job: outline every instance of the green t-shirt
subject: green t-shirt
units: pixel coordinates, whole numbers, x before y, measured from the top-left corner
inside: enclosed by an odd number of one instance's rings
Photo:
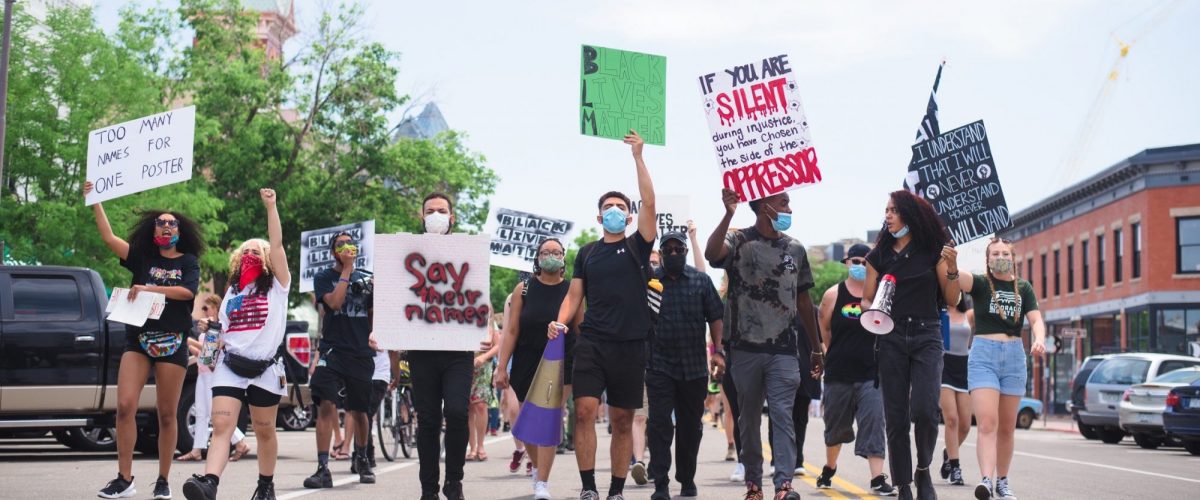
[[[1003,333],[1019,338],[1026,313],[1039,309],[1032,285],[1027,281],[1019,279],[1017,287],[1020,298],[1020,311],[1017,315],[1018,307],[1017,295],[1013,291],[1013,282],[992,278],[995,289],[995,302],[987,275],[974,275],[972,290],[970,294],[974,302],[975,322],[975,334]],[[997,304],[1005,313],[1007,319],[1002,318],[996,308]]]

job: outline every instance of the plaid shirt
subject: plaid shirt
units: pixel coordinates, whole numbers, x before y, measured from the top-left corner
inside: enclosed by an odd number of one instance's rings
[[[724,307],[711,279],[691,266],[686,266],[679,278],[671,278],[660,271],[657,276],[663,286],[663,299],[652,342],[648,369],[665,374],[677,380],[708,379],[707,343],[706,339],[707,323],[723,318]]]

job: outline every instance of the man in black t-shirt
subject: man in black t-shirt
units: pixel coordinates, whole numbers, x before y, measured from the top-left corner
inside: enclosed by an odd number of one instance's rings
[[[314,293],[317,298],[317,305],[323,313],[323,328],[320,348],[314,353],[316,366],[309,383],[314,401],[318,406],[317,432],[318,470],[303,482],[306,488],[332,488],[331,474],[327,467],[331,434],[338,423],[336,403],[344,397],[344,406],[347,411],[347,417],[354,420],[354,450],[352,470],[358,473],[360,483],[375,483],[366,449],[369,430],[367,416],[370,405],[371,381],[374,370],[374,350],[368,345],[371,328],[371,296],[360,286],[351,286],[362,281],[369,275],[355,268],[357,248],[351,235],[342,231],[330,241],[330,250],[335,258],[335,267],[322,270],[314,276]]]
[[[647,304],[648,259],[657,234],[657,222],[653,184],[642,157],[643,141],[632,129],[623,141],[631,147],[636,166],[641,201],[637,231],[626,238],[626,227],[631,222],[629,197],[613,190],[599,198],[597,220],[603,227],[603,239],[584,246],[577,255],[569,292],[560,309],[557,320],[548,327],[549,337],[570,333],[566,325],[575,315],[586,297],[588,304],[574,351],[573,395],[576,405],[576,457],[582,482],[581,500],[599,500],[594,474],[596,446],[595,422],[602,393],[607,393],[612,429],[612,473],[608,499],[621,498],[632,451],[632,423],[634,411],[642,406],[645,373],[646,341],[652,327],[651,312]]]

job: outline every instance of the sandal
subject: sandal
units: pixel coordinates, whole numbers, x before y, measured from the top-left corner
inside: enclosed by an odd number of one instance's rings
[[[203,460],[202,454],[199,449],[193,449],[186,453],[175,458],[176,461],[184,462],[201,461]]]
[[[478,453],[474,451],[471,451],[466,454],[465,459],[467,461],[478,461],[479,457]]]
[[[347,442],[343,440],[343,441],[336,444],[331,449],[330,456],[336,460],[346,460],[350,458],[350,456],[347,452],[346,448]]]
[[[231,462],[235,462],[243,458],[251,452],[251,448],[243,441],[239,441],[231,454],[230,459]]]
[[[482,462],[487,461],[488,457],[486,453],[482,450],[480,450],[477,455],[478,462]]]

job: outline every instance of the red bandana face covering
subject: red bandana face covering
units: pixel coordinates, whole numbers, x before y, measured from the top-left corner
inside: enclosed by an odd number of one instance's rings
[[[244,254],[241,259],[241,268],[239,278],[239,290],[243,290],[250,284],[254,282],[263,272],[263,262],[261,258],[254,254]]]

